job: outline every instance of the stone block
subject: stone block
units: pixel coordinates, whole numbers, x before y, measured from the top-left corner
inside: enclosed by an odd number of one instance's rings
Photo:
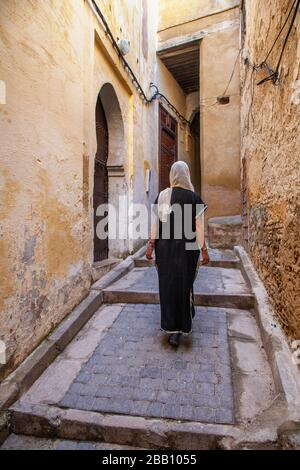
[[[224,217],[218,217],[210,218],[208,222],[208,232],[209,244],[210,248],[232,248],[240,243],[242,226],[242,221],[240,216],[228,216]]]

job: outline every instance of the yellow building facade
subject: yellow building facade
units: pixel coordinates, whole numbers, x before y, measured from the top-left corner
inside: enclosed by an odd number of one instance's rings
[[[239,173],[239,71],[235,64],[239,50],[239,1],[197,1],[189,2],[137,0],[78,0],[34,1],[0,0],[1,95],[0,112],[1,158],[1,295],[0,334],[6,345],[8,362],[1,372],[2,377],[19,364],[62,319],[88,294],[92,279],[92,269],[95,261],[126,257],[145,242],[125,236],[122,240],[109,240],[107,246],[101,245],[96,257],[94,230],[94,202],[103,196],[111,204],[117,205],[121,195],[127,204],[136,203],[150,205],[165,182],[164,176],[169,160],[182,159],[189,163],[195,186],[209,207],[208,216],[240,214]],[[105,181],[105,195],[97,190],[97,181]],[[142,98],[142,90],[149,101],[156,89],[159,93],[151,103]],[[133,223],[134,215],[126,212],[125,217],[129,225]],[[216,98],[227,96],[224,104]]]

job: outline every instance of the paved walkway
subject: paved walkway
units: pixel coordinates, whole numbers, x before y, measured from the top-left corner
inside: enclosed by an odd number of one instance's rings
[[[130,414],[139,416],[176,419],[220,423],[233,423],[233,399],[227,333],[226,311],[201,308],[197,308],[193,329],[193,338],[184,338],[178,352],[168,345],[167,338],[160,330],[160,307],[156,305],[125,305],[117,318],[88,361],[83,367],[60,404],[64,407],[111,413]]]
[[[145,259],[137,260],[137,267],[105,290],[109,293],[118,292],[137,292],[139,297],[148,294],[142,303],[135,303],[134,296],[125,302],[111,296],[113,304],[101,307],[75,338],[13,407],[16,433],[36,434],[46,437],[55,435],[69,436],[70,440],[79,439],[84,441],[101,440],[111,443],[149,448],[197,448],[210,446],[214,436],[235,436],[241,424],[253,421],[273,402],[275,394],[272,376],[262,344],[258,327],[252,311],[241,307],[233,308],[227,298],[251,296],[249,289],[238,267],[233,252],[218,252],[212,257],[218,262],[229,262],[228,267],[200,267],[195,284],[195,291],[210,295],[209,304],[205,303],[205,295],[199,295],[192,335],[183,338],[178,350],[173,348],[167,343],[167,337],[160,329],[160,306],[152,299],[157,298],[158,284],[156,268],[145,266]],[[28,445],[21,438],[11,437],[6,446]],[[77,445],[57,441],[55,447]],[[218,298],[218,308],[214,306],[214,297]],[[58,425],[62,430],[56,435]]]

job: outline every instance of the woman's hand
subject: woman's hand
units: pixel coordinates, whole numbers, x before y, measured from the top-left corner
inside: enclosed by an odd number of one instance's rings
[[[202,247],[201,252],[202,256],[202,260],[201,265],[205,265],[209,264],[210,260],[208,253],[207,248]]]
[[[154,241],[152,240],[151,239],[148,243],[147,249],[146,252],[146,257],[149,261],[150,260],[152,259],[152,255],[154,247]]]

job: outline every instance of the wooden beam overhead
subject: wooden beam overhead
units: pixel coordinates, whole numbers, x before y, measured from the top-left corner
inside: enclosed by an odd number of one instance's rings
[[[172,74],[186,94],[199,90],[199,69],[200,65],[199,54],[199,42],[197,41],[193,43],[187,44],[183,46],[171,48],[159,51],[158,55],[171,74]]]

